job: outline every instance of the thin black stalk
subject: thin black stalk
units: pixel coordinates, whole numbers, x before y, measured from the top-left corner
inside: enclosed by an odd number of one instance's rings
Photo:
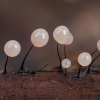
[[[64,44],[64,54],[66,60],[66,46]],[[64,76],[67,76],[67,72],[65,67],[64,70]]]
[[[80,64],[78,73],[77,78],[80,78],[81,66]]]
[[[91,63],[88,67],[87,72],[88,73],[90,73],[90,68],[91,66],[100,55],[100,53]]]
[[[29,74],[36,74],[38,72],[62,72],[60,71],[53,71],[45,70],[41,70],[47,67],[49,63],[47,64],[42,68],[38,70],[33,71]]]
[[[6,69],[8,61],[8,57],[7,55],[6,62],[4,68],[4,70],[2,74],[7,74],[7,67]]]
[[[47,64],[42,68],[37,71],[40,71],[45,68],[49,65],[49,63]]]
[[[90,64],[87,70],[87,73],[90,73],[90,68],[93,63],[91,64]],[[90,54],[92,55],[98,51],[98,49],[97,49],[92,53]],[[96,57],[95,61],[97,59]],[[98,57],[98,56],[97,55],[97,57]],[[93,62],[94,62],[94,61],[93,60]]]
[[[61,59],[58,48],[58,42],[57,45],[57,52],[59,59],[60,65],[60,69],[61,67]]]
[[[67,76],[67,72],[65,67],[64,72],[64,76]]]
[[[64,44],[64,50],[65,60],[66,58],[66,46]]]
[[[98,51],[98,49],[97,49],[92,53],[90,54],[92,55]]]
[[[22,62],[20,70],[24,70],[24,65],[26,58],[33,47],[33,44],[25,56]]]

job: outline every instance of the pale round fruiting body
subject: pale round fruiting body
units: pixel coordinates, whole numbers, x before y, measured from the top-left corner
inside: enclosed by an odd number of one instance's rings
[[[16,41],[15,40],[11,40],[7,42],[4,47],[4,50],[7,56],[11,57],[15,57],[16,56],[20,53],[21,49],[21,48],[20,44]]]
[[[65,68],[69,68],[71,65],[71,61],[68,59],[64,59],[62,62],[62,67]]]
[[[63,44],[67,45],[70,45],[73,41],[73,36],[70,32],[69,35],[65,43]]]
[[[100,39],[97,43],[97,47],[100,52]]]
[[[90,54],[86,52],[81,53],[78,57],[78,61],[81,66],[86,66],[90,65],[91,61],[92,63],[92,58]]]
[[[48,32],[46,30],[42,29],[37,29],[32,33],[31,37],[31,41],[33,45],[37,47],[41,47],[45,46],[48,42],[49,38]]]
[[[66,41],[69,35],[69,29],[65,26],[60,26],[58,27],[54,30],[53,35],[54,39],[58,42],[56,43],[63,44],[66,42]]]

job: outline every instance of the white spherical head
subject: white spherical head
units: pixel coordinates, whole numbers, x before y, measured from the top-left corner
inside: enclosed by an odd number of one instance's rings
[[[16,56],[20,53],[21,49],[21,48],[20,44],[16,41],[15,40],[11,40],[7,42],[4,47],[4,50],[7,56],[11,57],[15,57]]]
[[[68,59],[64,59],[62,62],[62,67],[65,68],[69,68],[71,65],[71,61]]]
[[[60,26],[58,27],[54,30],[53,35],[54,39],[60,44],[64,44],[66,41],[69,35],[69,29],[65,26]]]
[[[63,44],[67,45],[70,45],[73,41],[73,36],[70,32],[69,35],[65,43]]]
[[[100,52],[100,39],[97,43],[97,47]]]
[[[78,57],[78,61],[81,66],[87,66],[91,63],[92,59],[91,55],[89,53],[85,52],[81,53]]]
[[[33,45],[37,47],[41,47],[45,46],[48,42],[49,38],[48,32],[46,30],[42,29],[37,29],[32,33],[31,37],[31,41]]]

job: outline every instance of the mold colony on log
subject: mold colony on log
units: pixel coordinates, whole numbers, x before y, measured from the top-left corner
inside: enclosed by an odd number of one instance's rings
[[[70,67],[71,67],[71,62],[70,60],[66,58],[66,51],[65,47],[66,45],[70,45],[73,41],[73,36],[69,30],[66,26],[60,26],[58,27],[54,30],[53,35],[54,38],[57,43],[57,51],[59,59],[60,64],[58,68],[57,68],[59,72],[63,72],[66,77],[67,72],[66,69]],[[13,73],[25,73],[27,72],[31,74],[35,74],[35,73],[40,71],[41,72],[55,72],[53,71],[45,71],[47,70],[43,71],[43,69],[49,64],[47,64],[42,68],[39,70],[35,71],[31,71],[27,69],[24,68],[24,64],[27,57],[30,51],[32,50],[33,46],[37,47],[41,47],[45,46],[48,42],[49,40],[49,36],[48,32],[44,29],[40,28],[41,29],[37,29],[32,33],[31,38],[32,45],[29,50],[26,54],[21,65],[20,69],[17,71]],[[80,65],[77,78],[81,77],[80,76],[81,68],[81,66],[88,66],[87,73],[91,72],[90,71],[90,68],[93,63],[100,55],[100,53],[92,62],[92,55],[99,50],[100,52],[100,39],[97,43],[97,47],[98,49],[94,51],[91,55],[89,53],[85,52],[81,53],[78,58],[78,61]],[[5,44],[4,48],[5,54],[6,52],[7,57],[4,69],[3,74],[7,74],[6,65],[7,67],[8,57],[13,57],[17,56],[20,52],[21,51],[21,47],[19,43],[17,41],[13,40],[10,41],[9,41]],[[61,60],[61,59],[58,48],[58,44],[60,44],[64,45],[64,49],[65,59]]]

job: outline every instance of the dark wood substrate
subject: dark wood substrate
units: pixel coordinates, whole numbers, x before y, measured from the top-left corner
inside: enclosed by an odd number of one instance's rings
[[[4,75],[0,75],[0,100],[100,100],[100,73],[93,74],[89,74],[80,78],[81,79],[73,78],[75,77],[74,74],[68,73],[68,76],[64,76],[62,73],[56,72],[39,72],[34,75],[26,74],[20,75],[10,74]]]

